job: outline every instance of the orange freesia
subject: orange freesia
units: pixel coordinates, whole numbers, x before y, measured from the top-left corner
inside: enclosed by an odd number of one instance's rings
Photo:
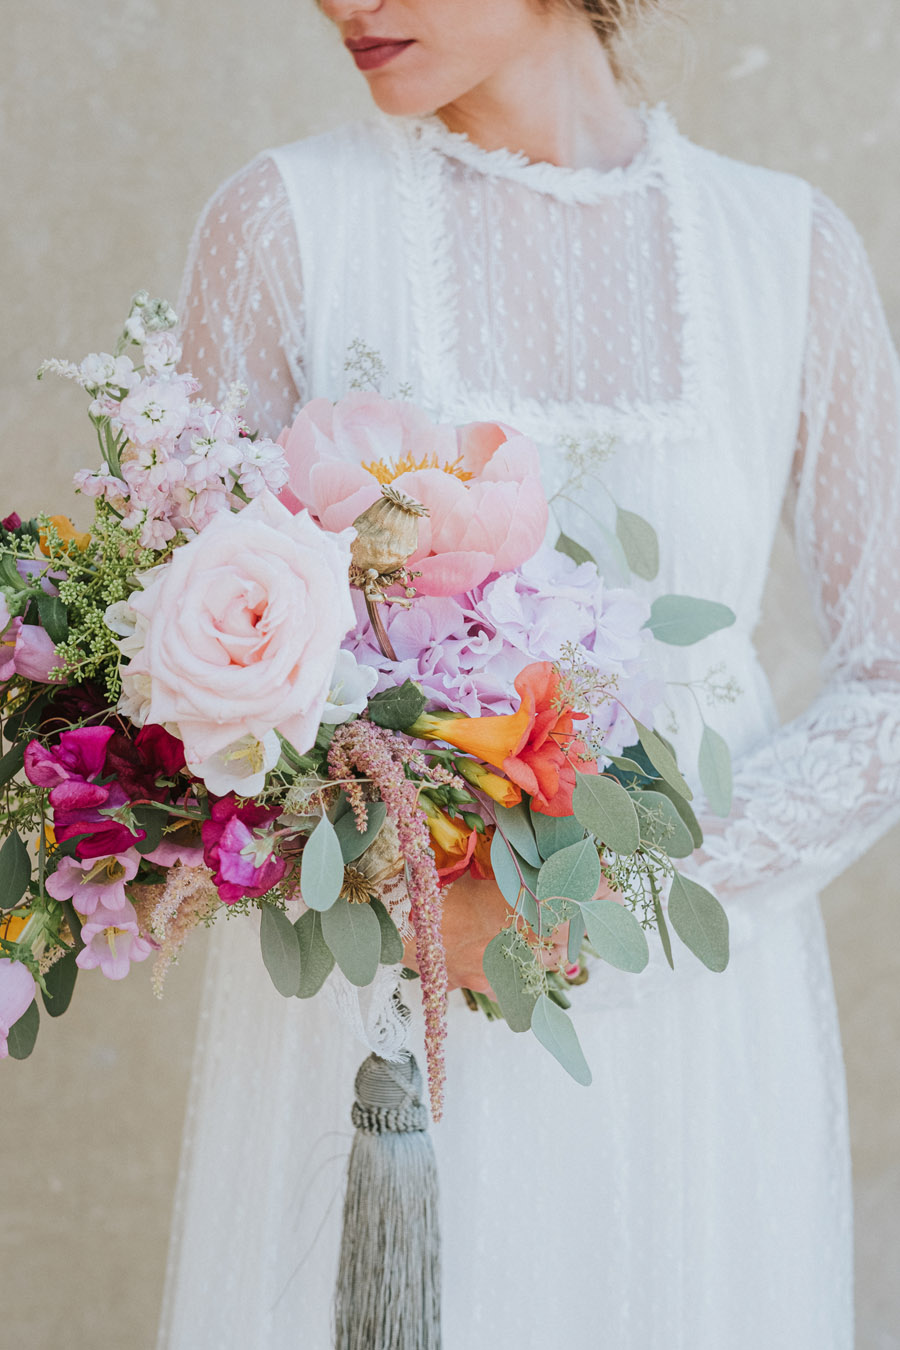
[[[463,821],[451,818],[423,797],[421,803],[427,817],[438,874],[443,885],[449,885],[467,870],[476,846],[477,832],[468,828]]]
[[[470,865],[471,875],[480,880],[494,880],[494,874],[490,859],[492,842],[495,831],[495,826],[488,826],[483,834],[476,834],[475,844]]]
[[[473,760],[465,759],[456,761],[456,767],[461,776],[473,786],[503,806],[510,807],[521,802],[521,789],[508,779],[494,773],[483,765]]]
[[[15,942],[29,921],[31,915],[20,916],[10,913],[0,918],[0,937],[11,942]]]
[[[78,550],[83,552],[88,546],[91,537],[89,533],[77,532],[73,522],[65,515],[55,515],[48,518],[64,546],[64,552],[68,553],[70,544],[74,543]],[[39,543],[41,551],[47,557],[51,556],[48,532],[42,529],[39,534]]]

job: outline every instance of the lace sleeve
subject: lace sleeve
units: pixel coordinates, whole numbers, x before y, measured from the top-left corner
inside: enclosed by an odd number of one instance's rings
[[[852,225],[831,201],[818,195],[815,203],[809,320],[798,447],[795,465],[794,541],[827,646],[824,689],[801,716],[786,725],[736,763],[734,811],[728,821],[704,820],[705,853],[693,875],[723,893],[771,883],[825,885],[865,852],[900,816],[900,365],[863,246]]]
[[[179,304],[185,365],[201,383],[204,395],[219,405],[233,383],[245,385],[249,393],[245,415],[249,424],[265,435],[276,436],[305,398],[303,371],[303,314],[300,258],[289,201],[279,172],[272,158],[261,155],[224,184],[207,205],[193,235]]]

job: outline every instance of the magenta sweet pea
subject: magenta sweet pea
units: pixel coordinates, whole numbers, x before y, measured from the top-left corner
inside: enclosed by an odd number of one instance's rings
[[[252,898],[262,896],[282,879],[287,869],[286,860],[274,853],[272,840],[264,831],[279,816],[279,811],[250,804],[238,807],[235,796],[230,795],[216,802],[212,808],[212,818],[202,824],[205,863],[212,870],[220,898],[225,904],[232,904],[245,897]]]
[[[456,595],[482,582],[491,573],[515,568],[534,554],[544,539],[549,511],[541,482],[538,452],[532,441],[497,423],[475,423],[458,430],[433,424],[422,410],[409,403],[360,391],[334,404],[320,398],[309,403],[279,439],[288,464],[289,482],[280,499],[294,511],[305,505],[327,530],[343,530],[379,498],[381,486],[388,483],[427,507],[429,514],[420,521],[419,547],[409,560],[410,568],[421,573],[415,587],[421,595]]]

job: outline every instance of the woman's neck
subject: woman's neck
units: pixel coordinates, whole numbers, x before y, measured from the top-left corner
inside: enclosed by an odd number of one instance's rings
[[[588,24],[567,21],[548,24],[546,41],[537,48],[516,54],[487,81],[437,111],[440,118],[450,130],[464,133],[475,143],[489,150],[504,148],[525,154],[529,160],[579,168],[587,167],[607,170],[631,163],[643,143],[643,128],[640,117],[626,102],[614,76],[605,50]]]

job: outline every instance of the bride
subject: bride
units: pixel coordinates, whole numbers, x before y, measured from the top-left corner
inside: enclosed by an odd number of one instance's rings
[[[722,600],[737,612],[737,625],[689,651],[671,648],[671,730],[683,764],[695,764],[704,708],[736,752],[735,808],[726,822],[709,815],[695,871],[727,904],[734,948],[728,972],[712,976],[683,950],[674,975],[660,962],[635,978],[598,965],[572,1008],[595,1083],[579,1088],[532,1041],[471,1015],[458,991],[450,996],[447,1115],[434,1134],[443,1190],[444,1350],[509,1350],[556,1343],[577,1350],[848,1350],[853,1339],[848,1138],[841,1055],[817,890],[854,861],[900,815],[900,368],[859,238],[835,206],[801,180],[720,157],[682,138],[664,106],[634,109],[623,95],[617,40],[640,0],[321,0],[378,105],[372,120],[262,154],[218,191],[197,227],[183,304],[185,360],[214,397],[235,379],[249,388],[248,420],[274,435],[311,396],[341,397],[366,359],[441,421],[502,420],[538,441],[558,527],[604,560],[611,498],[652,520],[661,538],[660,588]],[[274,994],[244,924],[225,924],[214,940],[178,1196],[160,1348],[180,1350],[328,1350],[353,1070],[387,1031],[384,1005],[346,1008],[357,1035],[326,1000],[283,1001]],[[786,509],[828,651],[826,687],[802,716],[780,729],[752,641],[777,521]],[[452,983],[477,985],[483,947],[502,922],[502,903],[490,884],[458,881],[446,895],[445,932]]]

